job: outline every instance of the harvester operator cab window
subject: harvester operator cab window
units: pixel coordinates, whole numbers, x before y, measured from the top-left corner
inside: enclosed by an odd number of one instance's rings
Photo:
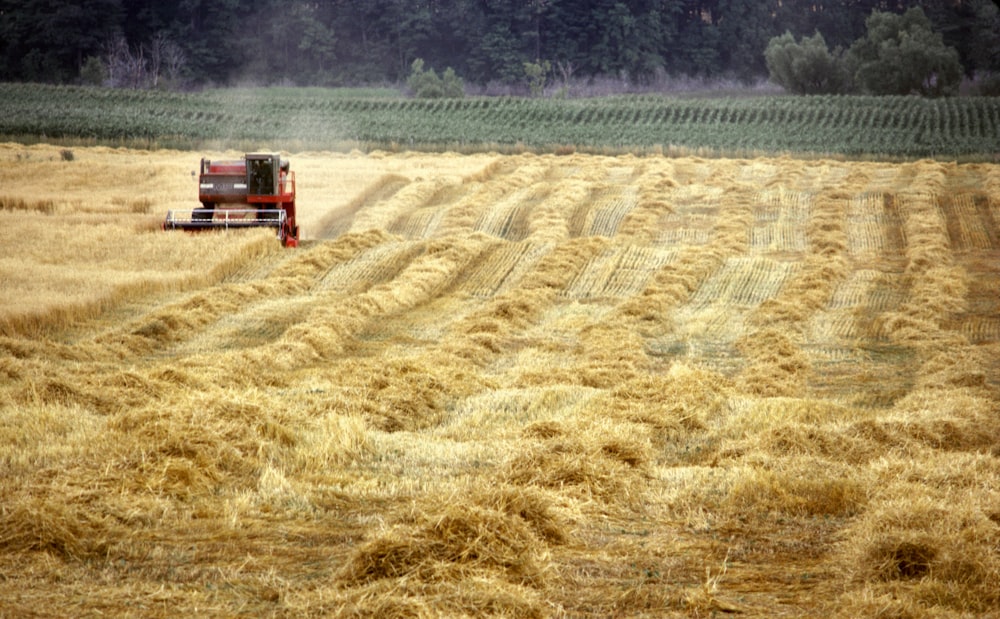
[[[275,170],[272,160],[268,159],[248,159],[248,193],[251,195],[275,195]]]

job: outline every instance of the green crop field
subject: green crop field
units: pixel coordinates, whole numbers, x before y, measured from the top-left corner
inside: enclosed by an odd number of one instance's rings
[[[926,157],[990,162],[997,157],[1000,131],[1000,99],[977,97],[928,100],[914,97],[819,96],[815,97],[684,98],[644,95],[581,99],[475,98],[439,100],[407,99],[390,90],[268,89],[209,90],[190,94],[22,84],[0,84],[0,136],[13,141],[48,140],[196,148],[214,145],[339,150],[351,148],[519,152],[585,152],[611,154],[631,152],[742,156],[781,155],[909,159]]]

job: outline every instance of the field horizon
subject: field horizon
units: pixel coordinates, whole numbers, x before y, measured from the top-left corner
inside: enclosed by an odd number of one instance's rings
[[[922,160],[903,163],[764,158],[301,151],[286,153],[298,178],[302,248],[284,250],[268,230],[189,235],[158,230],[167,210],[195,205],[197,153],[162,150],[54,146],[5,143],[0,152],[0,616],[115,616],[560,617],[956,617],[995,616],[1000,596],[1000,164]]]

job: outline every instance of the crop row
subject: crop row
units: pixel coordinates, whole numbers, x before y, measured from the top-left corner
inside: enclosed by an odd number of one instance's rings
[[[346,142],[421,148],[459,147],[466,150],[512,144],[540,150],[562,147],[621,150],[678,147],[726,153],[808,153],[859,156],[993,158],[1000,133],[1000,98],[921,99],[914,97],[777,97],[682,99],[650,95],[566,100],[511,98],[481,98],[446,100],[419,100],[396,97],[350,97],[319,89],[214,90],[190,94],[0,83],[0,135],[107,140],[187,140],[195,146],[202,141],[264,141],[278,148],[291,139],[312,148],[333,148]]]

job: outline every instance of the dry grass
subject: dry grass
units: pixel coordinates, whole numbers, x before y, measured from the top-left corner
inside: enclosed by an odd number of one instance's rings
[[[997,166],[918,162],[900,165],[771,159],[747,161],[621,157],[300,153],[289,156],[298,174],[304,244],[284,251],[269,234],[185,235],[158,231],[165,210],[192,206],[191,154],[83,148],[66,161],[55,147],[0,146],[0,488],[0,616],[556,616],[991,616],[1000,602],[1000,378],[997,288]]]

